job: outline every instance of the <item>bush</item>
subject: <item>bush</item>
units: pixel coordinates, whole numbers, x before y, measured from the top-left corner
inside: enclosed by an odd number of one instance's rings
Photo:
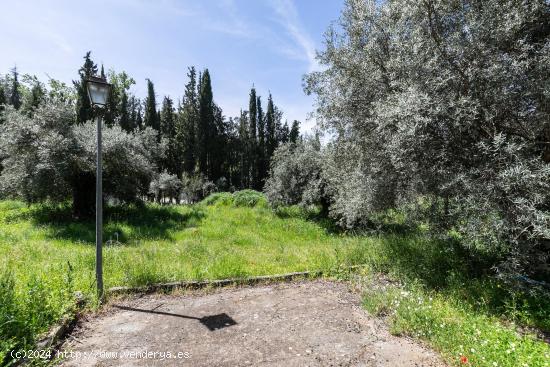
[[[327,204],[324,190],[325,186],[325,182],[322,176],[322,163],[323,153],[317,140],[311,138],[307,138],[295,144],[291,143],[283,145],[275,151],[272,161],[270,176],[266,182],[264,190],[269,201],[274,207],[280,206],[297,205],[307,206],[313,204]]]
[[[153,194],[158,201],[163,201],[166,197],[171,200],[174,198],[178,199],[179,194],[181,189],[182,183],[177,176],[168,173],[164,171],[157,176],[150,184],[149,193]]]
[[[246,189],[247,190],[238,191],[234,193],[226,192],[219,192],[211,194],[201,201],[201,204],[208,205],[223,205],[239,207],[267,207],[267,200],[264,194],[254,190]]]
[[[215,186],[212,182],[207,180],[205,176],[201,174],[197,174],[189,175],[191,174],[184,173],[182,177],[181,196],[186,203],[191,204],[198,202],[210,194],[215,191]]]
[[[234,206],[239,207],[250,207],[263,206],[267,206],[267,200],[264,194],[254,190],[246,189],[247,190],[238,191],[233,194],[233,202]]]
[[[219,192],[217,193],[213,193],[211,194],[201,201],[201,204],[206,205],[233,205],[234,201],[233,198],[233,194],[228,192]]]

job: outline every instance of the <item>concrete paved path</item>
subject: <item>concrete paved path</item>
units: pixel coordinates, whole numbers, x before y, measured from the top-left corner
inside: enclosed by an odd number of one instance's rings
[[[150,295],[111,302],[102,313],[82,322],[69,338],[62,351],[66,356],[62,366],[317,366],[444,366],[435,353],[407,339],[390,335],[383,321],[370,316],[361,308],[359,295],[350,292],[346,283],[317,280],[250,287],[217,289],[208,293],[204,291],[181,295]]]

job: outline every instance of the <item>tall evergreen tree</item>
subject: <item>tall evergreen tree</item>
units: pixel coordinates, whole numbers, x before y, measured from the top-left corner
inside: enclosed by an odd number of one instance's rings
[[[19,74],[17,70],[17,69],[16,65],[11,71],[12,75],[10,94],[10,100],[9,98],[10,103],[15,109],[19,109],[20,108],[22,103],[21,98],[20,91],[20,87],[18,78]]]
[[[154,129],[158,132],[160,131],[160,124],[156,107],[156,97],[153,82],[149,79],[147,79],[147,96],[145,102],[145,107],[144,116],[143,120],[145,127],[150,127]],[[160,140],[160,134],[159,137]]]
[[[293,143],[295,143],[299,140],[300,136],[300,130],[299,132],[300,123],[298,120],[294,120],[291,127],[289,135],[289,141]]]
[[[74,86],[77,94],[76,109],[76,123],[83,123],[93,118],[95,116],[91,105],[89,99],[86,86],[86,79],[97,74],[97,65],[90,59],[91,51],[88,51],[84,57],[84,64],[79,70],[80,81],[73,81]]]
[[[43,100],[46,94],[46,91],[42,83],[35,77],[30,77],[26,76],[27,78],[26,82],[32,85],[29,92],[28,92],[22,105],[21,109],[24,113],[30,117],[32,117],[33,113]]]
[[[249,144],[250,140],[249,133],[249,126],[248,115],[247,111],[240,110],[239,127],[240,157],[240,182],[241,188],[246,188],[250,187],[250,156],[249,151],[250,147]]]
[[[212,176],[211,167],[209,167],[210,155],[209,153],[211,148],[213,134],[214,120],[214,111],[213,96],[210,75],[207,68],[202,74],[200,82],[199,107],[199,124],[197,132],[198,155],[199,171],[211,180]]]
[[[4,107],[2,106],[6,104],[6,102],[7,102],[4,88],[3,83],[0,82],[0,109]]]
[[[266,116],[266,156],[268,161],[270,160],[277,145],[277,143],[275,113],[273,101],[271,93],[270,92],[268,99],[267,111]]]
[[[125,71],[117,73],[110,69],[108,73],[108,78],[112,86],[110,92],[105,113],[105,120],[107,124],[112,125],[116,122],[124,129],[128,131],[132,130],[134,125],[130,120],[131,110],[130,112],[131,106],[129,106],[129,91],[132,85],[135,84],[135,80],[129,76]]]
[[[129,99],[128,105],[129,113],[129,124],[131,128],[131,130],[135,130],[137,127],[137,119],[138,107],[139,99],[137,99],[133,94]]]
[[[249,118],[248,145],[250,176],[250,183],[253,187],[256,184],[258,175],[257,174],[257,158],[256,154],[257,150],[257,102],[256,90],[253,86],[250,92],[249,105]]]
[[[197,89],[196,71],[194,67],[190,67],[187,75],[189,80],[185,87],[185,91],[178,117],[178,125],[177,127],[178,141],[181,146],[183,158],[183,170],[189,174],[193,173],[196,167],[198,154],[196,140],[197,132],[199,121]]]
[[[256,180],[254,183],[254,188],[257,190],[261,190],[263,186],[263,183],[267,175],[267,171],[266,150],[265,118],[262,107],[261,102],[261,98],[262,97],[258,96],[256,105],[257,109],[257,123],[258,143],[256,149],[256,169],[257,175]]]
[[[284,125],[281,127],[278,133],[278,142],[280,142],[282,144],[287,143],[289,140],[290,131],[289,128],[288,121],[285,121]]]
[[[130,111],[131,106],[129,105],[128,94],[124,91],[121,98],[119,110],[119,114],[120,118],[119,123],[121,128],[128,132],[133,131],[134,127],[131,119],[131,115],[132,111]]]
[[[169,174],[180,175],[180,164],[179,160],[180,156],[178,146],[176,133],[175,112],[172,99],[166,96],[163,101],[161,112],[161,118],[160,122],[161,126],[161,135],[167,142],[167,149],[165,161],[163,167]]]
[[[213,119],[213,125],[210,130],[211,132],[211,142],[209,152],[210,156],[211,176],[211,181],[216,182],[222,177],[227,178],[226,166],[227,158],[227,148],[228,138],[226,134],[227,132],[226,121],[223,115],[222,109],[214,103]]]
[[[140,100],[138,98],[137,103],[137,110],[135,128],[139,130],[143,130],[144,126],[142,108],[142,104]]]
[[[6,102],[7,102],[4,88],[3,83],[0,82],[0,123],[1,125],[4,121],[3,112],[5,109]],[[1,163],[0,165],[0,172],[1,170]]]

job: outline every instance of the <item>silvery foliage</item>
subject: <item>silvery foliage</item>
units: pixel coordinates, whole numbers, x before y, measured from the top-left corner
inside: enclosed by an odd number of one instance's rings
[[[216,191],[216,185],[212,182],[207,180],[207,178],[203,175],[201,173],[191,174],[184,172],[182,176],[181,183],[181,196],[184,201],[185,202],[190,204],[198,202],[211,193]]]
[[[165,171],[157,175],[151,182],[149,188],[149,193],[153,194],[157,197],[163,195],[170,198],[178,198],[180,192],[182,187],[182,181],[176,176]]]
[[[30,203],[44,200],[63,201],[71,196],[74,179],[84,172],[95,174],[96,164],[96,122],[90,121],[81,125],[73,125],[74,111],[69,104],[49,101],[38,108],[32,118],[25,116],[10,108],[6,112],[0,135],[0,151],[4,159],[2,163],[4,168],[1,174],[0,187],[4,195],[22,198]],[[155,133],[149,129],[131,135],[116,126],[103,128],[103,173],[105,194],[123,201],[133,201],[140,195],[145,195],[156,168],[152,163],[159,152],[149,147],[157,147]]]
[[[322,166],[322,154],[315,140],[306,137],[303,141],[298,141],[296,144],[292,143],[286,143],[277,148],[271,161],[271,171],[268,179],[265,184],[264,191],[268,199],[274,206],[285,205],[294,205],[298,204],[306,206],[319,203],[323,191],[322,190],[324,182],[321,176]]]
[[[550,103],[550,4],[543,0],[521,2],[510,0],[467,1],[451,0],[391,0],[377,6],[373,1],[347,0],[339,22],[326,32],[326,48],[318,56],[323,69],[305,76],[306,91],[316,95],[316,116],[320,126],[335,137],[327,152],[323,173],[332,196],[331,214],[346,227],[360,226],[377,210],[423,200],[436,204],[432,223],[446,234],[452,228],[461,234],[467,247],[498,253],[506,259],[498,268],[506,273],[548,274],[548,257],[550,249]]]

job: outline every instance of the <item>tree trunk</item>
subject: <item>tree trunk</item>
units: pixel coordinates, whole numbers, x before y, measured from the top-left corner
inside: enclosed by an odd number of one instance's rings
[[[81,173],[73,178],[72,184],[73,204],[72,202],[73,217],[76,219],[89,219],[93,217],[95,213],[95,175],[92,173]]]

